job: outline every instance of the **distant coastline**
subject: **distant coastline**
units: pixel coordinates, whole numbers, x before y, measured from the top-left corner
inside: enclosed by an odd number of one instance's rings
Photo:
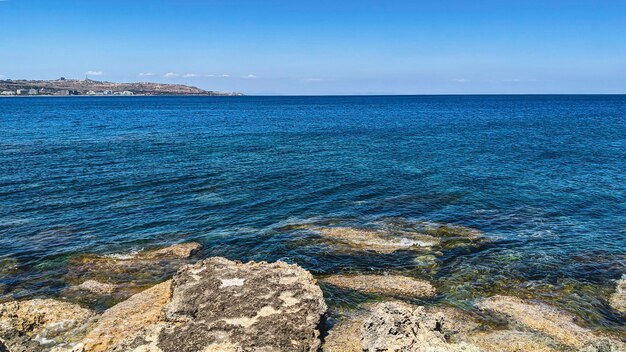
[[[234,92],[228,92],[208,91],[196,87],[178,84],[167,84],[147,82],[125,83],[117,83],[87,79],[83,80],[61,78],[54,80],[0,80],[0,97],[68,96],[242,96],[245,94]]]

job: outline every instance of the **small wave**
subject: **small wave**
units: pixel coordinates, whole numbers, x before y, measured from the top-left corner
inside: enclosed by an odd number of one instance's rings
[[[115,253],[104,255],[104,257],[112,259],[121,260],[129,260],[135,258],[138,254],[140,252],[144,249],[142,247],[141,249],[135,250],[129,252],[121,253]]]

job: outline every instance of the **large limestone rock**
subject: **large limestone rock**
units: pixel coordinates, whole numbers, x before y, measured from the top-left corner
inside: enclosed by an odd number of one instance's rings
[[[146,327],[158,322],[163,318],[162,313],[164,307],[171,297],[171,281],[167,281],[137,294],[105,311],[91,330],[84,339],[84,347],[86,351],[95,352],[108,351],[124,340],[135,337]]]
[[[0,339],[4,341],[5,348],[9,349],[14,352],[25,351],[34,351],[50,349],[56,344],[69,342],[75,337],[74,332],[78,330],[91,319],[94,315],[91,311],[71,303],[50,299],[35,299],[27,301],[14,301],[0,304]]]
[[[556,308],[543,303],[509,296],[502,296],[498,295],[481,300],[476,304],[479,308],[497,313],[504,316],[518,324],[533,331],[542,333],[560,343],[574,348],[592,351],[625,351],[626,347],[623,343],[596,334],[592,331],[577,324],[575,316]]]
[[[384,351],[421,352],[478,352],[479,348],[466,342],[450,343],[446,340],[447,329],[446,318],[442,314],[429,312],[423,307],[394,301],[380,303],[367,308],[365,312],[342,323],[331,331],[327,337],[323,351],[330,352]]]
[[[255,262],[244,264],[221,258],[210,258],[192,265],[188,265],[180,269],[173,279],[171,301],[166,305],[164,321],[146,327],[138,337],[125,341],[120,347],[119,351],[178,351],[182,352],[229,351],[316,351],[320,344],[317,326],[326,309],[321,290],[310,273],[300,267],[280,262],[273,263]]]
[[[429,282],[399,275],[334,275],[323,279],[324,282],[340,287],[368,293],[398,295],[420,297],[430,297],[436,295],[436,290]]]
[[[616,290],[614,294],[610,297],[610,303],[613,308],[625,314],[626,314],[626,277],[624,277],[617,282]]]

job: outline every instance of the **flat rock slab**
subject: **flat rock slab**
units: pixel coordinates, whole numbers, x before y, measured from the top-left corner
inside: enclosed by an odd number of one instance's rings
[[[327,227],[325,228],[314,228],[312,230],[327,239],[346,245],[353,250],[358,251],[364,251],[369,250],[384,254],[388,254],[398,250],[407,249],[414,247],[432,247],[439,244],[439,240],[434,237],[417,233],[405,233],[401,234],[372,229],[345,227]]]
[[[290,265],[283,262],[270,263],[262,262],[241,263],[221,258],[210,258],[192,265],[188,265],[180,269],[173,279],[171,301],[166,306],[164,320],[145,329],[141,336],[126,342],[124,349],[128,351],[168,351],[191,352],[218,351],[316,351],[320,346],[318,325],[326,307],[321,290],[310,273],[296,265]]]
[[[415,297],[431,297],[436,294],[436,290],[428,281],[420,280],[409,277],[397,275],[335,275],[323,279],[323,282],[331,284],[338,287],[350,289],[367,293],[397,295]]]
[[[194,253],[202,248],[200,244],[196,242],[188,242],[157,249],[140,252],[135,256],[135,259],[142,259],[149,260],[173,258],[184,259],[188,258]]]

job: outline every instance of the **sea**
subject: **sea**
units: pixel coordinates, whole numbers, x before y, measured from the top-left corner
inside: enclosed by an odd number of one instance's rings
[[[0,298],[15,299],[59,296],[67,286],[64,277],[68,260],[83,253],[120,254],[189,241],[199,241],[204,247],[203,256],[220,256],[243,261],[285,261],[298,264],[318,276],[340,273],[397,273],[430,280],[440,293],[432,300],[469,308],[475,299],[496,294],[509,294],[548,302],[575,314],[585,326],[626,334],[626,320],[606,302],[618,281],[626,272],[626,95],[481,95],[471,96],[159,97],[44,97],[0,99]],[[435,252],[427,265],[410,249],[389,253],[336,251],[306,228],[317,226],[368,228],[397,223],[459,225],[480,231],[486,240],[479,244]],[[329,292],[330,301],[347,304],[337,293]]]

